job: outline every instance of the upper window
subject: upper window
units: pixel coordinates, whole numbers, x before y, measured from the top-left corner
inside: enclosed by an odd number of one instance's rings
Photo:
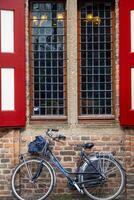
[[[79,92],[79,115],[109,115],[113,114],[113,103],[112,84],[113,84],[112,80],[113,66],[112,68],[113,61],[112,63],[113,53],[113,38],[112,34],[113,27],[112,6],[113,4],[108,1],[99,1],[95,0],[97,1],[93,1],[79,5],[79,17],[78,21],[79,25],[79,45],[78,54],[80,59],[79,64],[79,85],[80,83]]]
[[[31,77],[32,88],[31,92],[32,100],[32,115],[37,116],[66,116],[66,64],[65,33],[66,32],[65,27],[65,4],[61,2],[48,2],[40,1],[42,2],[36,1],[38,2],[31,2],[30,7],[30,45],[31,45],[30,49],[31,73]]]

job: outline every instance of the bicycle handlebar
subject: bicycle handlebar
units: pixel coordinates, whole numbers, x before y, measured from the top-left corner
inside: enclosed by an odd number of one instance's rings
[[[51,129],[51,131],[58,132],[60,130],[56,129]]]
[[[66,138],[66,136],[60,134],[55,136],[54,137],[52,132],[57,132],[60,130],[56,129],[48,129],[46,132],[47,137],[48,136],[54,140],[58,141],[61,140],[65,140]]]
[[[60,141],[60,139],[65,140],[66,138],[67,137],[63,135],[59,135],[58,137]]]

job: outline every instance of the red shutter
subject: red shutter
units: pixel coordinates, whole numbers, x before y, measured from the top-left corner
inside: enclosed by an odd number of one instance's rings
[[[131,20],[132,15],[132,11],[134,11],[134,0],[120,0],[119,5],[119,24],[120,52],[120,124],[124,126],[134,126],[134,92],[134,70],[133,72],[134,66],[134,29],[131,33],[131,30],[133,27],[132,23],[134,24],[134,20],[133,23]]]
[[[25,29],[24,16],[25,16],[24,12],[25,0],[9,0],[11,1],[0,0],[0,127],[21,127],[25,126]],[[12,29],[10,35],[13,39],[11,42],[11,38],[7,39],[9,30],[10,24],[8,17],[1,17],[5,15],[2,13],[10,13],[9,20],[11,18],[12,23],[11,27]],[[10,51],[8,50],[3,50],[7,46],[9,47],[6,49],[14,49]],[[6,28],[7,26],[7,34],[6,32]],[[1,24],[5,23],[4,26]],[[9,23],[9,26],[6,25]],[[11,45],[8,44],[11,43]]]

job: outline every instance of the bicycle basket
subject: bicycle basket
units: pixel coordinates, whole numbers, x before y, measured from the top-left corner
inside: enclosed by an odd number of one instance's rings
[[[31,154],[36,154],[42,151],[46,143],[46,140],[41,136],[36,136],[34,141],[30,142],[28,146],[28,152]]]

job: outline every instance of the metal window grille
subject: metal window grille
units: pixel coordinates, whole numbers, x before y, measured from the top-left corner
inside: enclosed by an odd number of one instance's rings
[[[80,115],[107,115],[112,114],[113,110],[112,101],[112,3],[108,2],[95,1],[91,3],[86,3],[80,7],[80,15],[79,19],[80,27],[80,53],[79,51],[80,57]],[[98,23],[96,22],[97,16],[100,21]],[[87,15],[91,19],[87,20]]]
[[[46,115],[44,116],[53,115],[66,115],[66,63],[65,40],[65,3],[55,3],[49,2],[51,3],[41,2],[31,2],[30,7],[30,19],[31,45],[31,49],[30,53],[31,57],[32,73],[32,83],[33,87],[32,92],[32,109],[33,115]]]

